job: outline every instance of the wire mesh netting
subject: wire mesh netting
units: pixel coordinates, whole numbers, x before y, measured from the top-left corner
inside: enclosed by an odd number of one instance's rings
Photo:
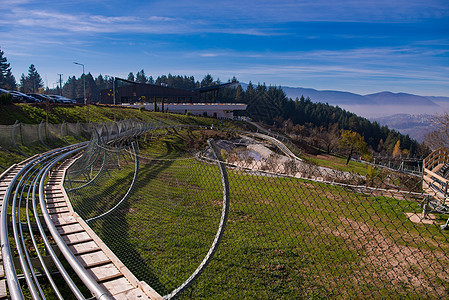
[[[151,123],[129,119],[116,122],[98,123],[70,123],[64,122],[60,124],[55,124],[42,122],[39,124],[26,124],[17,122],[13,125],[0,125],[0,149],[12,153],[16,153],[22,157],[27,157],[53,149],[90,140],[92,136],[97,134],[106,140],[116,138],[120,135],[126,133],[127,137],[131,131],[134,135],[150,127],[154,127],[161,126],[162,122],[155,120]]]
[[[280,145],[261,135],[190,128],[159,128],[138,137],[133,144],[128,141],[113,145],[94,141],[79,160],[68,169],[65,186],[74,208],[139,280],[145,281],[160,294],[168,298],[193,275],[214,246],[218,246],[212,260],[202,271],[201,275],[179,297],[187,299],[211,298],[216,299],[288,299],[322,297],[365,298],[437,298],[447,296],[449,289],[448,231],[443,230],[448,214],[444,182],[434,176],[443,192],[428,189],[421,176],[359,164],[347,169],[319,166],[289,155]],[[226,208],[222,175],[217,160],[221,155],[226,164],[230,202]],[[225,209],[229,210],[223,238],[219,244],[215,243]],[[220,150],[213,152],[206,141],[212,137]]]

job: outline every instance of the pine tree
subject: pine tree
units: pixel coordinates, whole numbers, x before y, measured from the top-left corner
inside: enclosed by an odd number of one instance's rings
[[[131,81],[135,81],[135,77],[133,73],[134,72],[130,72],[128,75],[128,76],[127,80]]]
[[[72,99],[76,99],[77,98],[76,91],[77,80],[75,76],[71,76],[73,77],[69,77],[66,83],[64,84],[63,89],[63,94],[67,97]]]
[[[238,103],[242,103],[244,98],[244,94],[242,86],[239,84],[236,90],[235,95],[235,102]]]
[[[136,76],[135,81],[138,83],[147,83],[147,81],[148,81],[144,71],[142,68],[142,70],[136,73]]]
[[[201,87],[207,87],[213,85],[214,79],[213,81],[213,77],[209,74],[208,74],[202,79],[201,83]]]
[[[20,88],[21,91],[25,93],[34,93],[44,86],[43,81],[33,64],[31,64],[28,70],[28,73],[26,77],[22,74],[20,82],[21,87]]]
[[[93,77],[90,72],[86,75],[86,96],[90,101],[90,103],[100,102],[100,92],[97,86]]]
[[[4,53],[0,48],[0,88],[10,90],[15,90],[17,86],[16,81],[13,75],[12,74],[10,65],[7,61],[7,57],[4,57]]]
[[[107,89],[106,88],[106,82],[101,74],[96,78],[95,79],[95,83],[97,86],[99,90]]]

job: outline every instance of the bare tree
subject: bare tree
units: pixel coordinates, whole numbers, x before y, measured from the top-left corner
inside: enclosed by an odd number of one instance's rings
[[[441,115],[437,115],[433,118],[432,122],[436,129],[432,132],[426,135],[424,139],[425,144],[432,150],[435,150],[439,148],[449,148],[449,114],[447,112]]]

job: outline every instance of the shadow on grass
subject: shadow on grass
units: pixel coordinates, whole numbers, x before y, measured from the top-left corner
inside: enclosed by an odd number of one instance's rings
[[[108,215],[100,219],[94,220],[88,223],[91,227],[103,241],[137,278],[146,282],[154,289],[162,294],[170,292],[167,286],[161,282],[157,273],[163,274],[162,270],[152,270],[152,263],[142,257],[142,250],[139,245],[133,242],[132,232],[138,230],[147,230],[144,221],[139,224],[130,224],[128,217],[129,213],[133,211],[131,200],[136,191],[132,191],[129,198]],[[92,216],[92,207],[88,207],[89,202],[93,201],[97,203],[95,210],[98,215],[108,210],[112,207],[120,200],[123,195],[114,198],[120,198],[113,201],[108,201],[101,195],[111,195],[118,190],[123,191],[122,194],[127,190],[134,174],[134,169],[119,178],[112,177],[108,179],[106,183],[109,187],[96,192],[89,197],[82,197],[84,205],[78,204],[75,210],[84,217],[88,215]],[[137,186],[148,183],[171,165],[171,160],[166,162],[148,166],[149,164],[141,165],[137,182]],[[95,190],[96,186],[92,186],[90,190]],[[135,226],[141,226],[141,228],[132,228]],[[84,196],[88,193],[83,192]]]

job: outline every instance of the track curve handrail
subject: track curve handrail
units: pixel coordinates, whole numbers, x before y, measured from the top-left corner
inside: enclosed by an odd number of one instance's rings
[[[131,184],[127,191],[120,201],[113,207],[107,211],[100,215],[86,220],[86,223],[89,223],[90,221],[94,221],[103,217],[111,213],[112,212],[122,204],[129,196],[135,185],[138,174],[139,162],[138,156],[135,144],[133,141],[132,146],[135,158],[135,169],[133,179]]]
[[[218,247],[224,233],[228,217],[230,199],[229,198],[229,182],[225,166],[219,150],[218,149],[215,143],[212,139],[208,139],[208,144],[212,149],[219,167],[221,175],[223,192],[223,206],[219,226],[214,239],[210,248],[203,260],[197,268],[187,280],[177,288],[167,295],[163,296],[166,299],[174,299],[193,283],[199,276],[212,259]]]

